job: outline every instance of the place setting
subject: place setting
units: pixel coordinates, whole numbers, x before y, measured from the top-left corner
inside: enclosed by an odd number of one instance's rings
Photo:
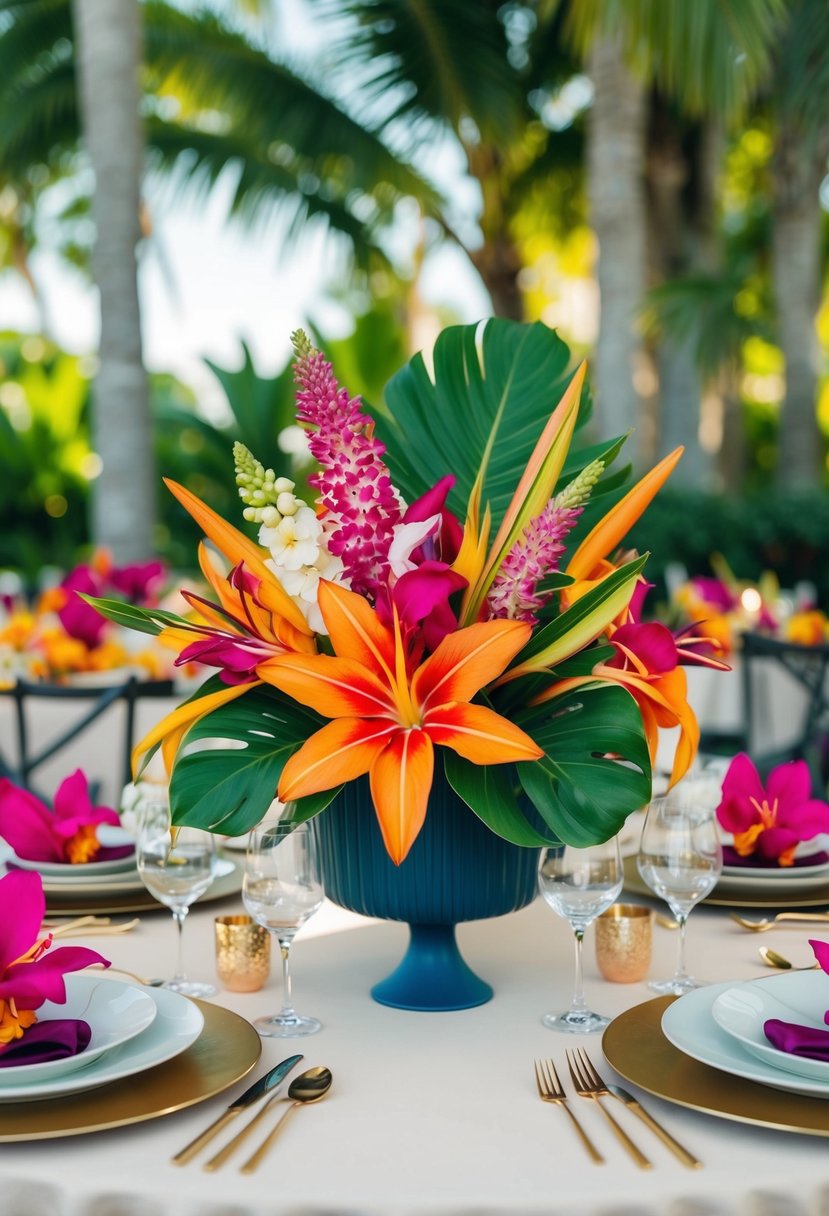
[[[5,778],[0,781],[0,847],[5,870],[35,871],[41,876],[49,914],[75,916],[155,910],[159,901],[148,880],[151,868],[142,864],[132,824],[129,829],[117,809],[93,805],[86,776],[80,768],[60,782],[50,808],[33,793]],[[210,848],[210,880],[193,898],[209,901],[221,899],[239,892],[242,880],[241,869],[233,860],[220,856],[210,835],[203,833]],[[149,787],[160,806],[168,807],[167,786]],[[142,807],[156,804],[144,801],[132,817],[137,825]]]

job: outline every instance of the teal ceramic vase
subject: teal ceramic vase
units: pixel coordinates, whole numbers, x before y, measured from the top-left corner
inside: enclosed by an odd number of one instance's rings
[[[349,783],[317,820],[325,894],[340,906],[370,917],[408,922],[410,934],[409,946],[399,966],[370,990],[375,1001],[396,1008],[424,1011],[441,1011],[471,1008],[492,999],[493,989],[470,969],[459,952],[455,932],[456,923],[507,914],[530,904],[537,892],[538,850],[512,845],[491,832],[449,786],[441,765],[437,763],[425,823],[407,858],[398,868],[387,856],[365,778]]]

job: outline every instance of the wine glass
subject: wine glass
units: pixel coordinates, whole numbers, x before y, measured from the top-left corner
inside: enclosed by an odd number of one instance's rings
[[[321,1023],[315,1018],[299,1016],[293,1006],[289,958],[291,945],[298,930],[322,905],[323,893],[315,832],[308,822],[294,827],[287,821],[271,821],[260,825],[250,833],[243,884],[243,901],[251,916],[274,934],[278,942],[282,959],[283,981],[282,1009],[277,1014],[257,1019],[254,1024],[260,1035],[271,1037],[296,1037],[309,1035],[321,1030]]]
[[[183,927],[191,904],[207,891],[213,879],[215,859],[215,839],[209,832],[193,828],[172,826],[169,804],[165,802],[144,802],[138,813],[138,830],[136,844],[136,864],[142,881],[154,898],[170,908],[178,928],[177,964],[174,978],[161,985],[187,996],[206,997],[215,994],[216,988],[209,983],[189,980],[185,972],[183,954]]]
[[[649,982],[652,991],[680,995],[701,985],[687,971],[685,961],[685,935],[687,918],[693,907],[713,889],[722,871],[722,852],[714,809],[705,799],[693,797],[692,790],[674,792],[651,803],[645,818],[637,861],[639,874],[650,889],[668,904],[679,926],[678,952],[675,973],[669,980]]]
[[[573,998],[569,1009],[558,1014],[548,1013],[542,1018],[544,1025],[556,1030],[575,1033],[588,1033],[602,1030],[611,1019],[588,1009],[583,990],[583,939],[586,928],[614,903],[622,889],[623,875],[621,856],[618,838],[614,837],[604,843],[585,847],[563,845],[543,850],[540,861],[538,877],[540,893],[557,914],[569,921],[575,937],[575,977]]]

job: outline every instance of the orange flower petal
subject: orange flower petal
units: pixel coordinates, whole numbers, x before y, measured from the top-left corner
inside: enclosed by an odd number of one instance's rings
[[[263,549],[223,519],[191,492],[176,482],[165,478],[166,486],[233,566],[241,560],[255,576],[269,582],[274,600],[278,601],[280,614],[297,630],[303,635],[310,636],[312,632],[299,608],[277,582],[265,564]]]
[[[337,584],[320,579],[318,594],[318,602],[334,651],[339,657],[353,660],[386,676],[391,683],[394,668],[394,638],[391,630],[384,626],[365,598]]]
[[[437,707],[429,712],[424,721],[424,728],[434,743],[449,747],[468,760],[480,765],[537,760],[544,754],[542,749],[521,729],[494,711],[484,706],[464,704],[451,704]]]
[[[373,762],[399,728],[386,721],[340,718],[327,724],[309,738],[289,759],[283,769],[278,786],[278,796],[283,801],[288,801],[325,790],[354,779],[368,772]]]
[[[496,678],[527,642],[532,634],[529,624],[517,621],[490,621],[472,625],[449,634],[441,641],[432,655],[417,671],[412,680],[412,693],[414,700],[426,709],[429,703],[468,702],[481,688]]]
[[[394,710],[388,688],[366,668],[351,660],[325,655],[302,655],[288,654],[268,659],[257,665],[257,674],[261,679],[326,717],[366,717],[389,716]]]
[[[392,741],[381,751],[372,764],[370,772],[370,787],[377,816],[386,849],[393,862],[398,865],[404,860],[422,827],[426,814],[434,767],[434,755],[432,743],[425,731],[416,729],[398,732]]]

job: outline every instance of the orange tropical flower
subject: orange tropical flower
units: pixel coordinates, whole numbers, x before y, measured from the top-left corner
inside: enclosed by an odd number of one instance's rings
[[[288,801],[325,790],[368,773],[372,797],[386,848],[396,865],[405,859],[424,822],[434,768],[434,744],[443,745],[478,765],[537,760],[543,753],[525,732],[484,705],[470,704],[472,697],[502,672],[530,637],[530,625],[512,620],[477,623],[446,636],[427,660],[413,670],[395,613],[393,627],[386,626],[364,598],[333,583],[320,581],[319,604],[335,656],[293,654],[275,658],[259,666],[259,677],[332,720],[308,739],[286,763],[279,784],[279,798]]]

